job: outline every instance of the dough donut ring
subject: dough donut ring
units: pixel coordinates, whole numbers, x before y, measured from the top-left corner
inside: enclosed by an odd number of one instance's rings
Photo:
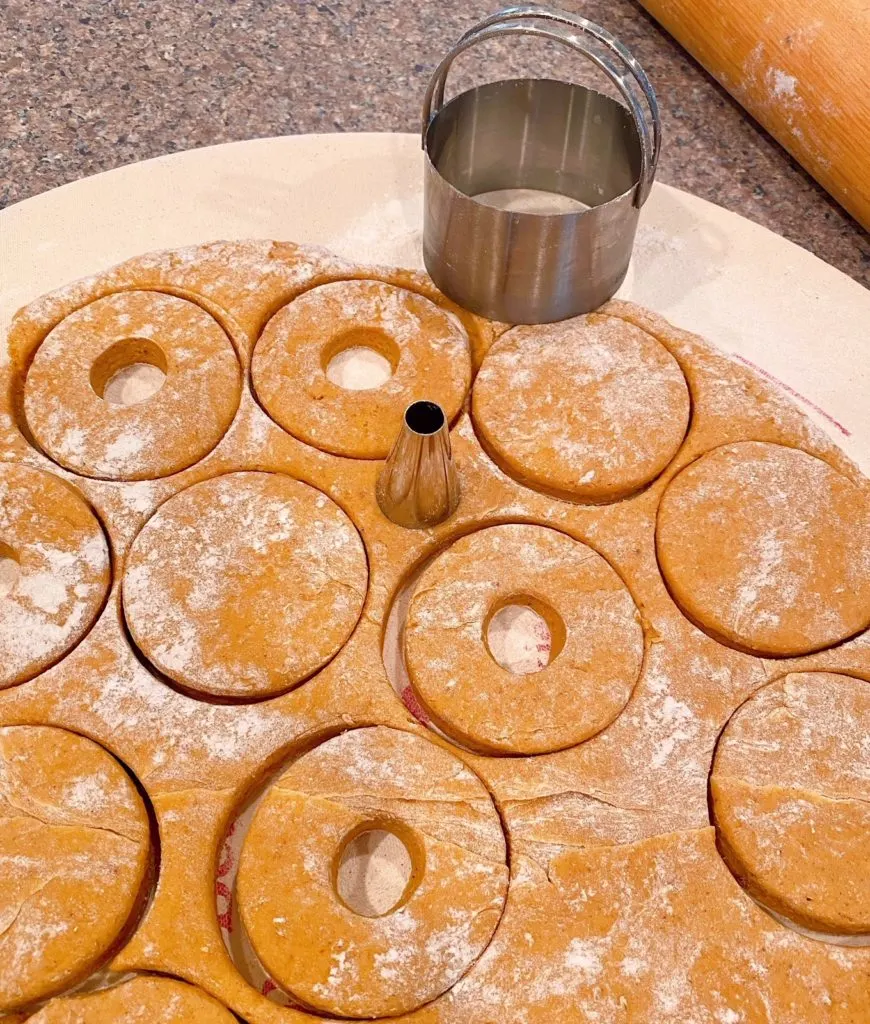
[[[0,464],[0,553],[15,574],[0,584],[0,689],[26,681],[64,657],[90,629],[104,603],[110,580],[110,554],[100,523],[83,498],[70,485],[51,473],[16,464]]]
[[[150,832],[147,812],[132,780],[110,753],[88,739],[58,728],[38,726],[0,727],[0,860],[3,864],[3,885],[0,889],[0,1011],[24,1007],[62,991],[84,980],[111,956],[131,918],[144,899],[150,864]]]
[[[492,345],[475,380],[472,397],[472,417],[481,442],[504,470],[525,485],[575,502],[605,503],[628,497],[653,481],[673,459],[687,431],[690,412],[689,390],[678,362],[655,337],[622,319],[602,314],[591,314],[559,323],[511,328]]]
[[[620,577],[600,555],[586,545],[553,529],[534,525],[510,524],[487,528],[461,538],[433,560],[420,577],[410,603],[404,636],[406,666],[416,694],[438,726],[467,746],[486,753],[537,754],[574,746],[607,727],[625,707],[641,670],[644,645],[638,610]],[[485,639],[490,619],[508,604],[529,605],[547,621],[551,634],[551,662],[538,672],[519,677],[493,660]]]
[[[757,691],[731,718],[720,738],[711,775],[712,812],[725,860],[746,889],[765,905],[808,929],[820,932],[870,935],[870,830],[870,682],[830,673],[791,674]]]
[[[27,373],[24,390],[24,411],[29,428],[39,445],[57,463],[84,476],[116,480],[137,480],[164,477],[191,466],[214,448],[229,427],[241,398],[241,372],[234,348],[220,325],[195,303],[160,292],[132,291],[105,296],[69,315],[50,332],[40,346]],[[120,368],[139,362],[157,365],[166,375],[161,388],[147,400],[131,405],[112,404],[101,397],[107,382]]]
[[[341,508],[316,488],[280,473],[240,472],[216,477],[193,485],[166,501],[138,534],[128,555],[122,586],[123,609],[132,638],[148,660],[186,690],[237,699],[265,698],[288,690],[326,664],[344,644],[357,623],[366,595],[368,572],[364,546],[356,528]]]
[[[267,413],[281,426],[298,439],[332,454],[364,459],[383,459],[388,455],[401,426],[403,411],[416,400],[427,399],[441,404],[449,423],[458,415],[471,381],[471,361],[468,337],[458,320],[421,295],[383,282],[368,280],[338,281],[311,289],[273,315],[255,348],[252,364],[252,384]],[[382,386],[365,390],[347,390],[330,381],[325,371],[333,356],[356,345],[375,349],[390,362],[394,373]]]
[[[674,599],[689,619],[722,643],[755,654],[785,657],[810,653],[838,643],[870,626],[870,503],[867,494],[829,464],[802,451],[774,444],[750,441],[726,445],[705,454],[676,475],[663,493],[657,517],[656,546],[661,571]]]
[[[237,1024],[237,1018],[211,996],[190,984],[166,977],[140,975],[109,989],[54,1000],[29,1019],[29,1024],[146,1024]]]
[[[301,756],[274,784],[256,811],[243,847],[236,884],[242,919],[255,952],[275,980],[299,1001],[321,1013],[352,1017],[380,1017],[408,1013],[446,991],[466,972],[485,949],[502,915],[508,880],[504,835],[492,800],[478,778],[453,755],[421,736],[383,727],[348,731]],[[353,912],[338,895],[337,869],[348,841],[375,828],[397,834],[410,853],[413,871],[398,906],[374,918]]]

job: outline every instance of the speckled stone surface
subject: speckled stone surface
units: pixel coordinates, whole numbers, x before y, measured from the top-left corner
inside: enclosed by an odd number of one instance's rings
[[[477,19],[497,8],[499,0],[329,0],[137,0],[0,0],[0,207],[83,176],[168,152],[257,136],[330,131],[413,131],[418,128],[420,102],[430,70],[452,42]],[[561,0],[561,5],[605,25],[633,50],[650,75],[661,103],[666,136],[659,178],[727,207],[784,235],[870,286],[870,247],[866,234],[632,0]],[[532,73],[592,82],[600,79],[568,52],[537,40],[485,44],[459,60],[452,88],[491,78]]]

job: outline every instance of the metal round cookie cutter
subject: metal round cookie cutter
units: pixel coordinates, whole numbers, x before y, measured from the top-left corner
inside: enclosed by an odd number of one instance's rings
[[[654,90],[639,63],[609,32],[579,16],[531,4],[507,8],[483,20],[461,37],[436,68],[424,97],[422,137],[425,160],[424,262],[431,277],[443,292],[473,312],[509,323],[542,323],[563,319],[595,309],[615,293],[627,272],[639,214],[653,182],[661,144],[661,125]],[[471,89],[444,103],[445,80],[456,56],[481,41],[515,35],[537,36],[564,43],[605,72],[628,106],[585,86],[545,78],[494,81]],[[494,206],[503,190],[531,190],[567,196],[565,212],[538,212]]]

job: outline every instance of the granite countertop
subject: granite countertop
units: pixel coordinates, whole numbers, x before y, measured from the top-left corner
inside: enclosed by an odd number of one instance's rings
[[[421,96],[432,68],[463,30],[499,6],[499,0],[328,0],[0,0],[0,207],[86,175],[169,152],[258,136],[331,131],[417,131]],[[581,13],[611,30],[637,55],[655,85],[662,108],[665,142],[658,178],[729,208],[795,241],[864,284],[870,286],[870,246],[865,232],[668,36],[631,0],[561,0],[561,6]],[[461,88],[475,81],[526,73],[598,81],[571,53],[535,39],[485,44],[459,60],[452,88]]]

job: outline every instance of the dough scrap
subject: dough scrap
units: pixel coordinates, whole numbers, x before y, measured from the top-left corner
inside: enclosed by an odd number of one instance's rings
[[[130,979],[115,987],[85,995],[55,999],[29,1019],[31,1024],[236,1024],[236,1018],[213,997],[189,984],[169,978],[143,976]]]
[[[625,846],[566,850],[552,859],[546,872],[520,855],[513,864],[508,906],[495,938],[475,968],[444,997],[417,1018],[417,1024],[550,1024],[600,1022],[604,1024],[773,1024],[857,1024],[870,1018],[870,950],[828,946],[784,927],[746,898],[717,854],[712,828],[666,834]]]

